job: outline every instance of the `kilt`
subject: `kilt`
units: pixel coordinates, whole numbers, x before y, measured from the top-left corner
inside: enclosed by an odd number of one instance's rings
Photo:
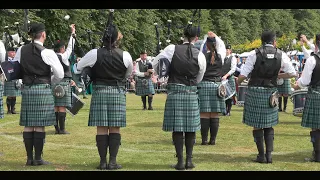
[[[289,79],[284,79],[284,83],[282,85],[278,85],[277,87],[279,95],[290,95],[292,93],[291,88],[291,83],[290,85],[291,80]]]
[[[136,89],[135,94],[139,96],[143,96],[151,94],[154,95],[155,93],[155,91],[153,83],[151,79],[150,78],[148,79],[144,79],[148,81],[147,86],[143,85],[142,79],[140,78],[136,78],[136,87],[135,87]]]
[[[310,86],[306,95],[305,105],[304,108],[302,118],[301,126],[315,129],[320,129],[320,86],[315,87],[317,88],[311,88]],[[316,91],[318,92],[313,92],[313,90]]]
[[[226,108],[224,98],[219,97],[218,94],[218,86],[222,83],[220,82],[215,82],[205,81],[201,81],[198,85],[199,88],[198,93],[200,101],[200,112],[224,112]]]
[[[269,106],[269,98],[271,94],[277,90],[277,88],[273,88],[257,87],[248,86],[247,92],[245,96],[244,108],[243,117],[243,123],[249,126],[251,126],[257,128],[268,128],[278,124],[278,108],[277,106],[273,108]]]
[[[23,86],[21,102],[20,122],[19,125],[22,126],[51,126],[56,124],[55,118],[56,120],[54,109],[54,98],[52,94],[51,86],[48,84],[35,84],[30,87],[28,86]]]
[[[233,76],[229,76],[228,81],[228,85],[229,83],[231,90],[232,88],[232,92],[236,92],[236,85],[234,76],[232,75]],[[237,93],[235,93],[234,96],[237,96]]]
[[[4,117],[4,113],[3,100],[4,86],[2,82],[0,82],[0,119],[3,119]]]
[[[120,127],[126,127],[126,93],[124,85],[119,87],[115,86],[97,85],[93,85],[93,92],[91,100],[89,117],[88,126],[97,126]]]
[[[168,93],[165,105],[164,119],[163,122],[163,131],[180,132],[194,132],[200,129],[200,119],[199,100],[197,92],[197,86],[189,86],[172,84],[168,84],[167,89],[167,93]]]
[[[5,81],[4,86],[4,96],[21,96],[21,90],[15,88],[15,81],[17,80],[12,80],[10,81]]]
[[[72,97],[72,92],[70,84],[70,79],[65,79],[65,78],[58,83],[52,86],[53,87],[52,90],[53,91],[56,86],[59,85],[63,86],[64,90],[65,90],[65,94],[62,98],[58,98],[54,96],[54,106],[58,106],[71,107]]]

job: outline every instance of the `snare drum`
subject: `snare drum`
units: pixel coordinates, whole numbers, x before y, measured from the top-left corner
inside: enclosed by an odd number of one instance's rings
[[[248,86],[246,85],[240,85],[239,88],[238,94],[237,99],[238,97],[237,101],[237,105],[239,106],[243,106],[244,104],[245,99],[245,95],[247,91]]]
[[[294,104],[293,113],[294,116],[302,117],[304,107],[306,98],[306,95],[308,90],[307,89],[303,89],[301,90],[297,90],[293,92],[290,98],[293,104]]]
[[[222,82],[222,86],[223,84],[226,90],[226,93],[225,100],[230,99],[236,92],[237,91],[233,90],[228,82],[228,80],[226,80]]]
[[[67,107],[66,110],[69,113],[73,116],[77,114],[82,107],[84,106],[84,102],[82,101],[81,100],[76,94],[72,93],[72,103],[71,107]]]

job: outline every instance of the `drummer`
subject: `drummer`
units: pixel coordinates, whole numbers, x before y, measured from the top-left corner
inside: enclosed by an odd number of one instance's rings
[[[315,44],[316,45],[315,50],[315,54],[311,56],[307,59],[306,63],[300,78],[296,82],[296,84],[292,87],[296,90],[309,86],[306,98],[302,119],[301,125],[302,127],[311,128],[310,135],[313,146],[313,161],[320,162],[320,118],[319,120],[320,112],[320,106],[318,105],[320,102],[320,55],[319,51],[320,41],[320,34],[317,34]]]
[[[286,78],[288,79],[278,79],[277,82],[277,87],[279,96],[278,99],[279,104],[278,109],[279,112],[286,112],[287,104],[288,100],[288,96],[292,93],[291,88],[290,82],[291,82],[290,78]],[[280,73],[284,73],[284,71],[282,70],[280,70]],[[283,110],[282,107],[282,98],[283,100]]]

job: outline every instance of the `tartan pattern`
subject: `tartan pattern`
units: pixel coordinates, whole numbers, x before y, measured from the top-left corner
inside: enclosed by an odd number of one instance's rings
[[[164,116],[163,127],[162,126],[163,131],[188,132],[194,132],[200,129],[200,115],[199,100],[197,92],[197,86],[188,86],[172,84],[168,84],[167,89],[168,94],[166,99]],[[192,92],[183,92],[185,91],[194,91]]]
[[[17,80],[12,80],[10,81],[5,81],[4,84],[4,96],[21,96],[21,90],[15,88],[15,81]]]
[[[277,90],[276,88],[256,87],[248,86],[246,95],[245,96],[244,108],[243,117],[243,123],[249,126],[255,127],[258,128],[268,128],[277,125],[279,121],[278,120],[278,108],[277,106],[273,108],[269,106],[269,98],[271,94]]]
[[[224,112],[226,108],[224,98],[219,97],[218,94],[218,86],[222,83],[220,82],[215,82],[205,81],[201,81],[198,85],[199,88],[198,93],[200,101],[200,112]]]
[[[98,126],[119,127],[126,127],[126,94],[125,87],[121,86],[119,88],[116,86],[97,85],[93,85],[93,92],[90,107],[90,112],[89,117],[88,126]]]
[[[309,87],[306,96],[305,105],[303,111],[301,126],[304,127],[312,128],[316,129],[320,129],[320,86],[315,87],[317,88],[313,88]],[[318,92],[313,92],[312,90],[316,91]]]
[[[62,80],[58,83],[54,85],[52,89],[52,93],[54,94],[53,91],[56,86],[59,85],[63,86],[64,90],[65,90],[65,94],[64,97],[60,98],[58,98],[54,96],[54,105],[57,106],[71,107],[72,99],[72,93],[71,86],[68,84],[70,84],[69,79],[67,80],[68,79],[64,79]]]
[[[0,82],[0,119],[3,119],[4,117],[4,111],[3,100],[4,86],[2,82]]]
[[[54,109],[54,99],[52,94],[51,87],[49,84],[35,84],[30,87],[28,86],[23,86],[22,92],[21,107],[20,117],[20,121],[19,125],[22,126],[51,126],[56,124],[55,118],[56,120]]]
[[[284,83],[282,85],[278,85],[277,87],[279,95],[283,94],[284,95],[290,95],[292,93],[291,88],[290,79],[284,79]]]
[[[235,79],[233,75],[231,75],[228,79],[228,83],[230,86],[232,90],[232,92],[236,92],[236,84]],[[232,96],[237,96],[237,93],[236,93]],[[227,100],[226,98],[225,100]]]
[[[155,93],[155,91],[153,83],[151,79],[150,78],[146,79],[148,82],[148,83],[147,87],[144,86],[142,82],[142,79],[141,78],[137,78],[136,85],[136,90],[135,94],[139,96],[149,95],[150,94],[154,95]]]

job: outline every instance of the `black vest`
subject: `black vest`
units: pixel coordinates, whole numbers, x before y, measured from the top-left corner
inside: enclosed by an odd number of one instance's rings
[[[223,76],[228,73],[231,69],[231,61],[233,57],[232,55],[228,58],[226,57],[224,61],[224,63],[222,67],[222,76]]]
[[[320,86],[320,52],[316,53],[313,54],[313,55],[315,59],[316,63],[315,68],[313,70],[311,79],[310,86],[314,87],[315,86]]]
[[[62,64],[64,71],[64,78],[72,78],[72,76],[70,66],[65,65],[62,60],[62,56],[59,54],[57,54],[58,58],[59,59],[61,64]]]
[[[142,60],[139,60],[137,65],[138,65],[140,73],[141,72],[147,72],[148,69],[152,69],[152,66],[151,61],[150,63],[147,59],[146,61],[146,64],[144,64],[143,65]],[[147,77],[142,77],[136,76],[140,79],[144,79]]]
[[[51,67],[44,62],[41,56],[41,52],[46,48],[36,43],[29,43],[21,48],[21,55],[20,62],[21,68],[22,80],[25,85],[38,84],[51,84]]]
[[[198,74],[199,70],[198,60],[199,50],[192,45],[191,46],[192,56],[189,60],[189,53],[188,49],[189,44],[185,44],[179,45],[175,45],[175,50],[172,59],[170,67],[169,74],[168,83],[172,83],[183,84],[189,86],[196,86],[197,82],[196,78]]]
[[[126,81],[125,76],[127,69],[124,64],[123,59],[123,50],[116,48],[112,49],[112,52],[111,52],[105,48],[99,48],[97,51],[97,60],[93,67],[92,68],[91,73],[92,71],[92,77],[93,84],[100,84],[112,86],[122,85]]]
[[[215,59],[215,60],[213,64],[211,64],[211,60],[212,52],[209,52],[205,54],[207,64],[206,66],[206,70],[204,74],[203,80],[206,81],[216,81],[216,78],[220,78],[222,75],[222,60],[220,54],[214,53]]]
[[[281,68],[282,52],[276,48],[269,46],[265,46],[263,47],[259,47],[261,48],[255,50],[256,52],[256,61],[253,69],[251,73],[251,77],[248,85],[252,86],[267,87],[276,87],[277,85],[277,79],[280,68]]]
[[[234,76],[238,77],[240,74],[240,72],[236,70],[234,73]],[[241,68],[242,64],[243,63],[238,64],[238,62],[236,66],[239,68]]]

